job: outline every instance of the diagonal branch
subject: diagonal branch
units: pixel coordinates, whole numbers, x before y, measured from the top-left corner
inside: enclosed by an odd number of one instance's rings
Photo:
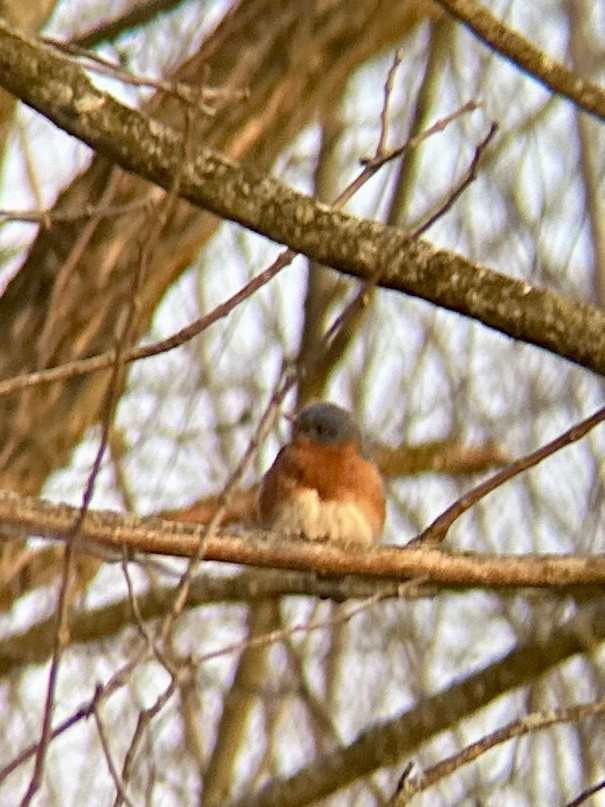
[[[338,212],[294,191],[276,179],[249,168],[244,168],[211,149],[200,149],[183,165],[184,137],[171,128],[117,102],[113,97],[96,89],[82,70],[49,48],[14,32],[5,22],[0,22],[0,84],[70,133],[127,169],[169,190],[178,169],[182,168],[180,195],[197,206],[237,222],[317,261],[356,277],[374,280],[380,285],[416,296],[467,316],[516,339],[539,346],[599,373],[605,372],[605,316],[600,310],[545,289],[537,288],[494,271],[393,228]]]
[[[585,111],[605,121],[605,89],[582,78],[540,50],[526,38],[506,25],[486,8],[473,0],[436,0],[440,5],[461,22],[477,37],[489,47],[507,58],[523,71],[553,92],[567,99]]]
[[[153,311],[171,283],[190,267],[217,227],[220,220],[183,201],[176,206],[168,224],[158,234],[155,208],[164,194],[140,177],[120,171],[99,154],[84,173],[74,179],[58,198],[48,221],[40,228],[27,257],[0,297],[0,375],[3,379],[111,351],[116,310],[127,294],[140,249],[152,239],[155,246],[133,328],[138,340],[149,328]],[[172,93],[157,92],[144,107],[156,118],[178,129],[186,125],[190,143],[202,143],[266,170],[283,150],[340,92],[352,71],[376,54],[402,40],[423,18],[439,12],[429,0],[403,0],[394,7],[388,0],[337,0],[317,5],[313,14],[297,0],[242,0],[229,6],[216,28],[204,38],[198,50],[171,75],[169,83],[207,100],[209,78],[222,96],[211,115],[195,113]],[[107,382],[107,372],[97,372],[81,379],[61,382],[0,401],[0,443],[6,451],[6,462],[0,463],[0,486],[36,494],[50,471],[67,463],[71,450],[87,429],[99,419]],[[73,223],[69,217],[88,208],[90,221]],[[54,74],[48,70],[38,77],[39,82],[54,82]],[[246,102],[232,102],[245,91]],[[51,343],[43,338],[53,326]]]
[[[231,803],[231,807],[266,807],[277,804],[287,807],[302,805],[335,791],[381,767],[394,764],[416,751],[419,746],[502,695],[535,680],[574,655],[591,649],[605,638],[605,616],[600,599],[562,626],[547,625],[538,638],[521,645],[482,669],[456,682],[389,720],[375,723],[346,746],[313,761],[305,768],[286,778],[276,778],[258,791]],[[115,677],[103,688],[97,688],[93,699],[53,729],[53,739],[90,715],[95,705],[107,699],[120,687],[123,676]],[[36,745],[32,744],[0,769],[0,782],[35,753]]]
[[[288,777],[274,779],[261,789],[230,803],[230,807],[271,807],[278,804],[282,807],[301,807],[334,792],[382,767],[403,762],[423,744],[442,731],[449,730],[458,722],[502,695],[534,680],[574,654],[583,653],[603,639],[605,626],[603,606],[588,608],[577,619],[562,627],[547,627],[541,639],[514,649],[501,659],[453,684],[392,719],[376,723],[345,747],[320,757],[298,772]]]

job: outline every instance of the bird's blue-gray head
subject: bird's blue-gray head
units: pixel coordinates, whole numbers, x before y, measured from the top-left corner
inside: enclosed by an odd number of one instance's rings
[[[363,439],[360,429],[351,414],[346,410],[334,404],[326,402],[318,402],[306,406],[294,419],[294,439],[300,438],[307,439],[326,446],[337,446],[353,442],[357,444],[359,450],[363,452]]]

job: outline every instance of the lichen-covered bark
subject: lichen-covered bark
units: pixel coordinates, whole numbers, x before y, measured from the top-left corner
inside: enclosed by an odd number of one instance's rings
[[[168,191],[177,177],[179,195],[220,216],[234,220],[314,260],[355,276],[410,294],[473,318],[512,337],[543,347],[599,373],[605,372],[605,318],[600,310],[544,288],[539,288],[477,264],[453,252],[437,248],[398,229],[342,213],[296,191],[254,167],[243,167],[216,151],[205,148],[187,153],[186,139],[176,131],[119,104],[110,97],[93,90],[84,77],[73,75],[68,82],[71,66],[64,68],[60,62],[55,68],[57,95],[39,97],[21,66],[16,88],[33,104],[45,109],[47,115],[87,142],[96,144],[126,168],[142,173]],[[10,83],[10,37],[5,37],[0,26],[0,82]],[[61,319],[59,315],[51,328],[46,327],[54,346],[59,344]],[[87,322],[95,317],[99,301],[94,297],[91,310],[86,311]],[[24,277],[20,276],[6,294],[8,301]],[[130,271],[121,295],[127,300]],[[106,334],[108,329],[93,329],[93,335]],[[50,353],[48,344],[42,345],[46,357]]]
[[[55,7],[58,0],[5,0],[0,6],[0,15],[4,16],[18,29],[30,33],[37,31],[46,23]],[[7,141],[13,126],[13,116],[17,101],[14,96],[5,91],[0,89],[0,161],[3,158]]]
[[[329,102],[355,66],[401,37],[433,7],[421,0],[393,4],[378,0],[345,0],[317,6],[315,11],[295,0],[276,3],[266,0],[247,0],[230,13],[193,58],[182,67],[175,78],[198,86],[204,81],[226,89],[249,90],[248,100],[226,103],[212,119],[199,114],[190,129],[190,142],[205,143],[266,170],[287,142]],[[114,344],[116,320],[130,296],[142,246],[157,236],[156,246],[150,254],[134,327],[135,335],[143,333],[167,286],[185,269],[216,227],[217,220],[181,201],[159,232],[157,212],[140,209],[118,218],[100,218],[82,222],[55,222],[38,236],[23,266],[0,300],[0,378],[104,351]],[[98,419],[108,375],[100,375],[36,389],[0,401],[0,486],[35,493],[51,470],[63,464],[86,427]],[[143,180],[113,168],[104,158],[98,159],[60,195],[55,209],[65,214],[79,213],[88,205],[121,205],[148,197],[157,201],[157,189]],[[150,103],[150,113],[176,130],[184,131],[186,114],[180,101],[160,95]],[[67,93],[61,76],[46,72],[38,76],[36,84]],[[89,96],[80,96],[81,119],[85,121]]]

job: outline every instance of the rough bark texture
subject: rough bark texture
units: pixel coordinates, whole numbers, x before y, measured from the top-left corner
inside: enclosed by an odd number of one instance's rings
[[[266,169],[296,132],[311,121],[344,83],[355,66],[399,39],[433,7],[423,2],[388,3],[377,0],[320,4],[312,14],[307,3],[249,0],[228,14],[196,55],[180,69],[176,79],[199,86],[203,81],[227,89],[251,91],[248,99],[227,104],[212,119],[199,114],[189,129],[189,142],[208,144],[239,160],[253,161],[257,169]],[[0,377],[4,378],[103,351],[113,346],[117,322],[132,292],[142,247],[157,236],[156,246],[149,257],[134,326],[135,336],[144,333],[153,311],[169,284],[186,268],[216,227],[217,221],[182,201],[159,230],[157,210],[142,209],[117,218],[93,217],[84,223],[57,222],[39,233],[28,258],[0,301]],[[108,376],[98,375],[31,391],[0,401],[0,486],[31,493],[38,491],[50,471],[64,464],[83,431],[98,418]],[[107,204],[120,205],[147,198],[158,202],[159,191],[139,178],[126,174],[102,158],[95,158],[90,168],[62,193],[55,208],[64,214],[81,212],[87,205]],[[177,130],[186,129],[186,113],[182,102],[162,94],[149,105],[151,114]],[[52,92],[66,92],[60,74],[46,74],[38,80]]]
[[[4,16],[18,29],[28,33],[32,33],[39,30],[48,20],[58,0],[5,0],[0,6],[0,14]],[[13,128],[13,116],[17,101],[14,96],[5,91],[0,89],[0,155],[4,155],[7,140]]]
[[[139,172],[169,191],[178,180],[178,194],[201,207],[242,224],[315,260],[357,277],[422,298],[475,319],[510,336],[545,348],[599,373],[605,372],[605,317],[598,309],[483,267],[451,251],[441,250],[396,228],[341,213],[295,191],[256,168],[241,166],[219,152],[205,148],[190,151],[180,133],[124,106],[93,88],[84,76],[52,56],[36,61],[35,47],[18,41],[14,50],[11,35],[0,27],[0,81],[20,92],[27,101],[85,141],[97,145],[127,169]],[[116,322],[115,304],[128,300],[136,264],[131,237],[115,235],[113,250],[120,236],[131,261],[125,268],[121,295],[111,297],[114,307],[109,311],[102,305],[97,288],[81,302],[80,316],[85,320],[76,333],[90,351],[101,352],[98,337],[112,332],[106,322],[93,329],[90,324],[102,316]],[[59,363],[61,344],[73,345],[74,332],[64,320],[64,298],[62,294],[46,329],[52,341],[43,345],[43,359]],[[3,310],[7,313],[7,340],[15,336],[8,316],[24,296],[26,272],[21,272],[0,303],[0,323]],[[39,93],[33,83],[39,64],[51,67],[56,80]],[[143,221],[137,232],[143,232],[146,243],[154,238]],[[104,266],[94,275],[98,286],[109,273]],[[155,288],[157,278],[152,276],[142,293],[148,303],[149,287]],[[111,289],[115,296],[119,267],[110,267],[114,275]],[[75,293],[84,285],[79,274],[71,286]],[[152,254],[163,254],[163,241]],[[22,66],[31,57],[32,63],[28,71]],[[72,279],[60,277],[61,288]],[[16,332],[22,345],[25,331]],[[193,217],[191,209],[185,208],[186,216]],[[157,218],[150,219],[157,231]],[[62,327],[69,330],[62,339]],[[178,216],[170,217],[171,227]],[[28,53],[24,60],[22,46]]]
[[[526,38],[505,24],[487,8],[471,0],[435,0],[489,47],[499,52],[533,78],[555,93],[569,99],[583,109],[601,120],[605,120],[605,93],[599,85],[583,79],[542,51]]]

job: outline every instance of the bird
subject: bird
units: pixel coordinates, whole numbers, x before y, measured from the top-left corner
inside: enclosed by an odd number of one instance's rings
[[[380,542],[385,520],[385,497],[383,481],[378,468],[366,452],[361,431],[350,412],[330,402],[320,401],[307,406],[291,419],[293,426],[291,441],[282,448],[261,482],[257,506],[259,522],[262,527],[280,532],[289,538],[296,537],[314,541],[322,541],[346,549],[363,549]]]

